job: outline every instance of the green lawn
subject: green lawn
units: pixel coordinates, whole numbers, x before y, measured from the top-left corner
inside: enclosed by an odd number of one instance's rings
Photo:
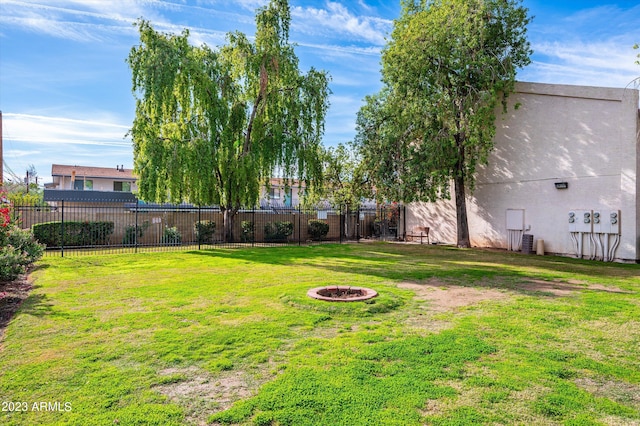
[[[359,244],[115,255],[44,259],[32,276],[35,288],[7,329],[0,350],[0,425],[114,425],[244,424],[267,425],[450,425],[493,424],[640,425],[640,266],[430,246],[383,244]],[[334,284],[372,287],[380,294],[369,302],[327,303],[306,297],[308,288]]]

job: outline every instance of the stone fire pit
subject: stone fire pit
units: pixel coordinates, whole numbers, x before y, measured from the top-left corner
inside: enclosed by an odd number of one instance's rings
[[[310,289],[307,293],[308,296],[319,300],[341,302],[350,302],[367,300],[377,296],[377,291],[368,288],[345,286],[327,286],[325,287],[321,287]]]

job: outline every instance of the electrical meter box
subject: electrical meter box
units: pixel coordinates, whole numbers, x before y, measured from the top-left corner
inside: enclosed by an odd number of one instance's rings
[[[620,214],[621,214],[620,210],[615,210],[610,212],[609,218],[603,218],[604,220],[608,219],[610,226],[608,233],[615,234],[620,234]]]
[[[577,232],[576,221],[576,212],[571,210],[568,214],[568,222],[569,232]]]
[[[574,216],[572,217],[570,212],[569,224],[571,230],[571,225],[575,223],[575,230],[570,232],[576,232],[589,233],[593,232],[593,212],[590,210],[573,210]],[[570,222],[573,218],[574,222]]]
[[[604,215],[603,215],[601,211],[593,211],[593,233],[608,233],[610,228],[608,218]]]

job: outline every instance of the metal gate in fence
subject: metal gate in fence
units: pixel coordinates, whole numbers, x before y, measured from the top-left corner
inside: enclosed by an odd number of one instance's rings
[[[349,241],[353,240],[366,239],[395,240],[402,237],[401,222],[401,216],[402,210],[400,206],[396,205],[385,205],[374,208],[366,208],[353,211],[346,209],[341,213],[343,217],[342,226],[343,238]]]

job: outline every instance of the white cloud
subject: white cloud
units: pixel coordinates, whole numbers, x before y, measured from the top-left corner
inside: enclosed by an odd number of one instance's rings
[[[131,147],[131,142],[125,139],[125,135],[129,129],[128,126],[107,121],[99,121],[84,119],[75,119],[63,117],[56,117],[14,113],[7,113],[2,115],[5,131],[5,137],[12,142],[23,142],[47,145],[56,144],[95,145],[104,146]]]
[[[296,6],[292,8],[292,15],[295,19],[295,24],[296,30],[302,33],[312,35],[317,34],[319,31],[325,35],[338,34],[343,36],[347,35],[355,39],[365,41],[380,46],[385,43],[385,37],[392,27],[392,21],[374,17],[366,16],[354,16],[343,4],[328,1],[326,9]]]
[[[16,27],[27,31],[79,42],[113,42],[117,36],[136,37],[136,29],[132,24],[141,18],[150,21],[156,30],[169,33],[181,33],[185,28],[189,29],[191,42],[198,46],[205,43],[211,46],[218,46],[224,42],[226,31],[213,30],[205,26],[196,27],[172,22],[163,15],[164,12],[181,14],[232,23],[242,26],[254,25],[254,9],[266,2],[262,1],[236,1],[242,9],[251,9],[252,12],[230,11],[207,7],[154,0],[120,0],[114,1],[86,0],[51,0],[47,2],[23,0],[3,0],[3,13],[0,17],[0,23],[4,27]]]
[[[318,44],[302,42],[300,43],[296,43],[300,46],[307,47],[320,50],[328,51],[334,55],[336,54],[345,56],[356,55],[363,55],[379,57],[381,51],[380,47],[376,46],[367,46],[363,47],[357,46],[345,46],[329,44]]]
[[[90,166],[100,166],[122,164],[132,167],[132,142],[125,136],[130,127],[120,123],[110,113],[98,112],[82,118],[11,113],[3,113],[4,147],[3,154],[8,169],[5,169],[5,178],[14,178],[23,174],[30,165],[34,165],[45,181],[51,169],[51,164],[78,164]],[[14,173],[10,173],[11,168]]]
[[[582,42],[569,45],[555,42],[551,43],[538,44],[535,47],[536,52],[558,59],[564,63],[583,68],[592,68],[598,70],[615,70],[627,72],[632,72],[637,69],[633,62],[634,54],[631,44],[627,46],[622,45],[618,42],[586,43]]]
[[[19,158],[32,156],[36,156],[41,154],[41,151],[23,150],[13,149],[4,154],[3,152],[4,157],[9,158]]]
[[[102,10],[94,11],[68,7],[63,6],[78,6],[80,2],[58,2],[59,6],[50,3],[46,4],[26,1],[5,0],[3,13],[0,17],[0,22],[4,26],[18,27],[24,30],[79,42],[91,42],[111,40],[115,36],[126,34],[134,34],[135,30],[130,24],[140,15],[135,13],[140,9],[128,10],[132,14],[125,16],[114,8],[107,12]],[[108,4],[108,2],[84,2],[83,4],[91,6]]]
[[[613,40],[598,42],[587,42],[583,41],[569,42],[541,42],[533,45],[534,53],[533,63],[519,74],[532,81],[565,84],[570,84],[615,87],[624,87],[640,74],[640,69],[634,62],[637,52],[632,49],[632,44]]]

